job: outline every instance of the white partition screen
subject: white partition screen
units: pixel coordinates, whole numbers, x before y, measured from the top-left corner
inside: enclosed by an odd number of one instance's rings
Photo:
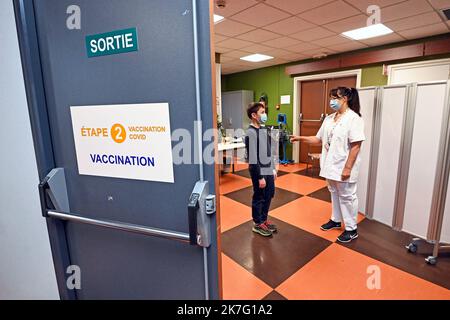
[[[381,107],[381,118],[379,150],[374,200],[373,215],[373,219],[388,225],[392,226],[395,203],[397,179],[401,146],[403,122],[407,91],[406,87],[387,87],[383,89],[383,93]]]
[[[446,202],[443,220],[441,235],[440,241],[445,243],[450,244],[450,179],[447,191]]]
[[[432,202],[437,165],[439,150],[439,143],[441,135],[441,126],[443,114],[447,83],[438,83],[436,84],[419,84],[417,90],[416,106],[412,144],[405,207],[403,230],[411,234],[426,238],[428,227]]]
[[[361,150],[361,156],[362,160],[359,173],[358,182],[358,192],[359,212],[366,215],[366,201],[368,190],[368,184],[370,165],[370,160],[372,141],[373,124],[376,88],[372,88],[370,89],[364,89],[359,91],[361,111],[365,126],[365,134],[366,140],[363,142]]]

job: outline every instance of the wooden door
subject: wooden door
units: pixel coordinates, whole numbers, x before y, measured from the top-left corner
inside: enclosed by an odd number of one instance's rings
[[[331,109],[329,105],[328,100],[329,91],[334,88],[341,87],[351,87],[355,88],[356,87],[356,83],[357,81],[356,76],[348,76],[350,77],[345,77],[328,79],[327,82],[327,87],[326,89],[327,93],[326,110],[325,114],[330,114],[334,112],[335,111]]]
[[[329,93],[331,89],[339,87],[356,87],[356,76],[350,76],[346,77],[334,78],[308,81],[304,81],[299,84],[300,96],[300,112],[301,116],[300,129],[300,135],[307,136],[315,136],[322,125],[323,115],[325,116],[334,112],[329,105]],[[300,151],[299,160],[304,163],[308,162],[308,152],[317,153],[321,153],[321,147],[315,146],[309,146],[304,143],[300,143]]]
[[[300,134],[303,136],[315,136],[320,128],[321,122],[320,123],[321,116],[324,112],[324,102],[326,91],[326,80],[314,80],[310,81],[301,82],[300,85],[301,98],[300,105],[301,120],[300,125]],[[308,151],[315,152],[320,152],[320,148],[316,147],[311,147],[310,150],[307,143],[300,143],[300,162],[307,162]]]

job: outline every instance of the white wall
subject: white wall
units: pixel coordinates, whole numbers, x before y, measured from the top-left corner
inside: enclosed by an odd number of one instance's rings
[[[0,113],[1,117],[0,134],[0,266],[0,299],[59,299],[47,231],[44,218],[40,214],[39,198],[37,189],[38,178],[29,120],[16,31],[12,1],[2,0],[0,4],[0,93]]]

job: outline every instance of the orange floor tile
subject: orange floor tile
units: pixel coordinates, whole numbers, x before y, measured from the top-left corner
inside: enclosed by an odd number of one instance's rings
[[[302,163],[295,163],[297,164],[281,165],[280,163],[279,168],[279,170],[286,172],[293,173],[291,172],[296,172],[301,170],[306,169],[306,164]]]
[[[221,232],[226,232],[226,231],[235,227],[252,219],[251,208],[248,206],[242,204],[224,196],[220,196],[220,212],[221,228]]]
[[[298,193],[303,195],[307,195],[312,193],[327,186],[326,181],[318,179],[308,177],[296,174],[289,174],[278,178],[276,181],[276,187],[282,188],[289,191]]]
[[[334,242],[339,235],[344,231],[342,230],[332,230],[325,232],[320,229],[320,226],[325,223],[330,219],[332,208],[331,203],[312,198],[306,196],[291,202],[270,212],[271,216],[307,231],[321,237]],[[362,221],[365,217],[362,215],[358,215],[358,222]]]
[[[220,193],[221,195],[235,191],[252,185],[252,184],[251,180],[237,175],[231,174],[225,174],[220,176]]]
[[[248,169],[248,164],[239,160],[236,160],[235,165],[235,171],[245,170]]]
[[[230,258],[224,254],[222,254],[222,268],[223,290],[223,300],[260,300],[269,294],[273,289],[265,283],[239,265]]]
[[[293,300],[314,299],[312,300],[325,299],[339,300],[350,299],[364,300],[375,299],[385,299],[389,300],[398,299],[404,300],[433,299],[445,300],[450,299],[450,290],[441,287],[361,254],[337,244],[333,244],[325,250],[276,289],[281,294],[287,298]],[[369,289],[367,282],[373,285],[373,273],[368,274],[368,268],[373,267],[379,268],[380,288]]]

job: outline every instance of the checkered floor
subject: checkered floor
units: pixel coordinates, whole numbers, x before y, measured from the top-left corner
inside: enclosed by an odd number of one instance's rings
[[[234,173],[223,174],[220,181],[221,233],[223,299],[331,299],[450,299],[450,256],[443,254],[436,266],[426,265],[424,259],[431,252],[431,248],[423,246],[416,255],[407,253],[404,246],[409,243],[412,237],[402,232],[397,232],[382,224],[359,216],[359,239],[347,245],[338,244],[335,239],[343,231],[337,230],[326,232],[320,230],[320,225],[328,221],[331,213],[331,200],[325,181],[306,168],[303,163],[280,167],[279,177],[276,182],[276,194],[271,206],[270,217],[278,226],[279,232],[270,238],[265,238],[252,232],[251,207],[252,188],[246,164],[236,164]]]

